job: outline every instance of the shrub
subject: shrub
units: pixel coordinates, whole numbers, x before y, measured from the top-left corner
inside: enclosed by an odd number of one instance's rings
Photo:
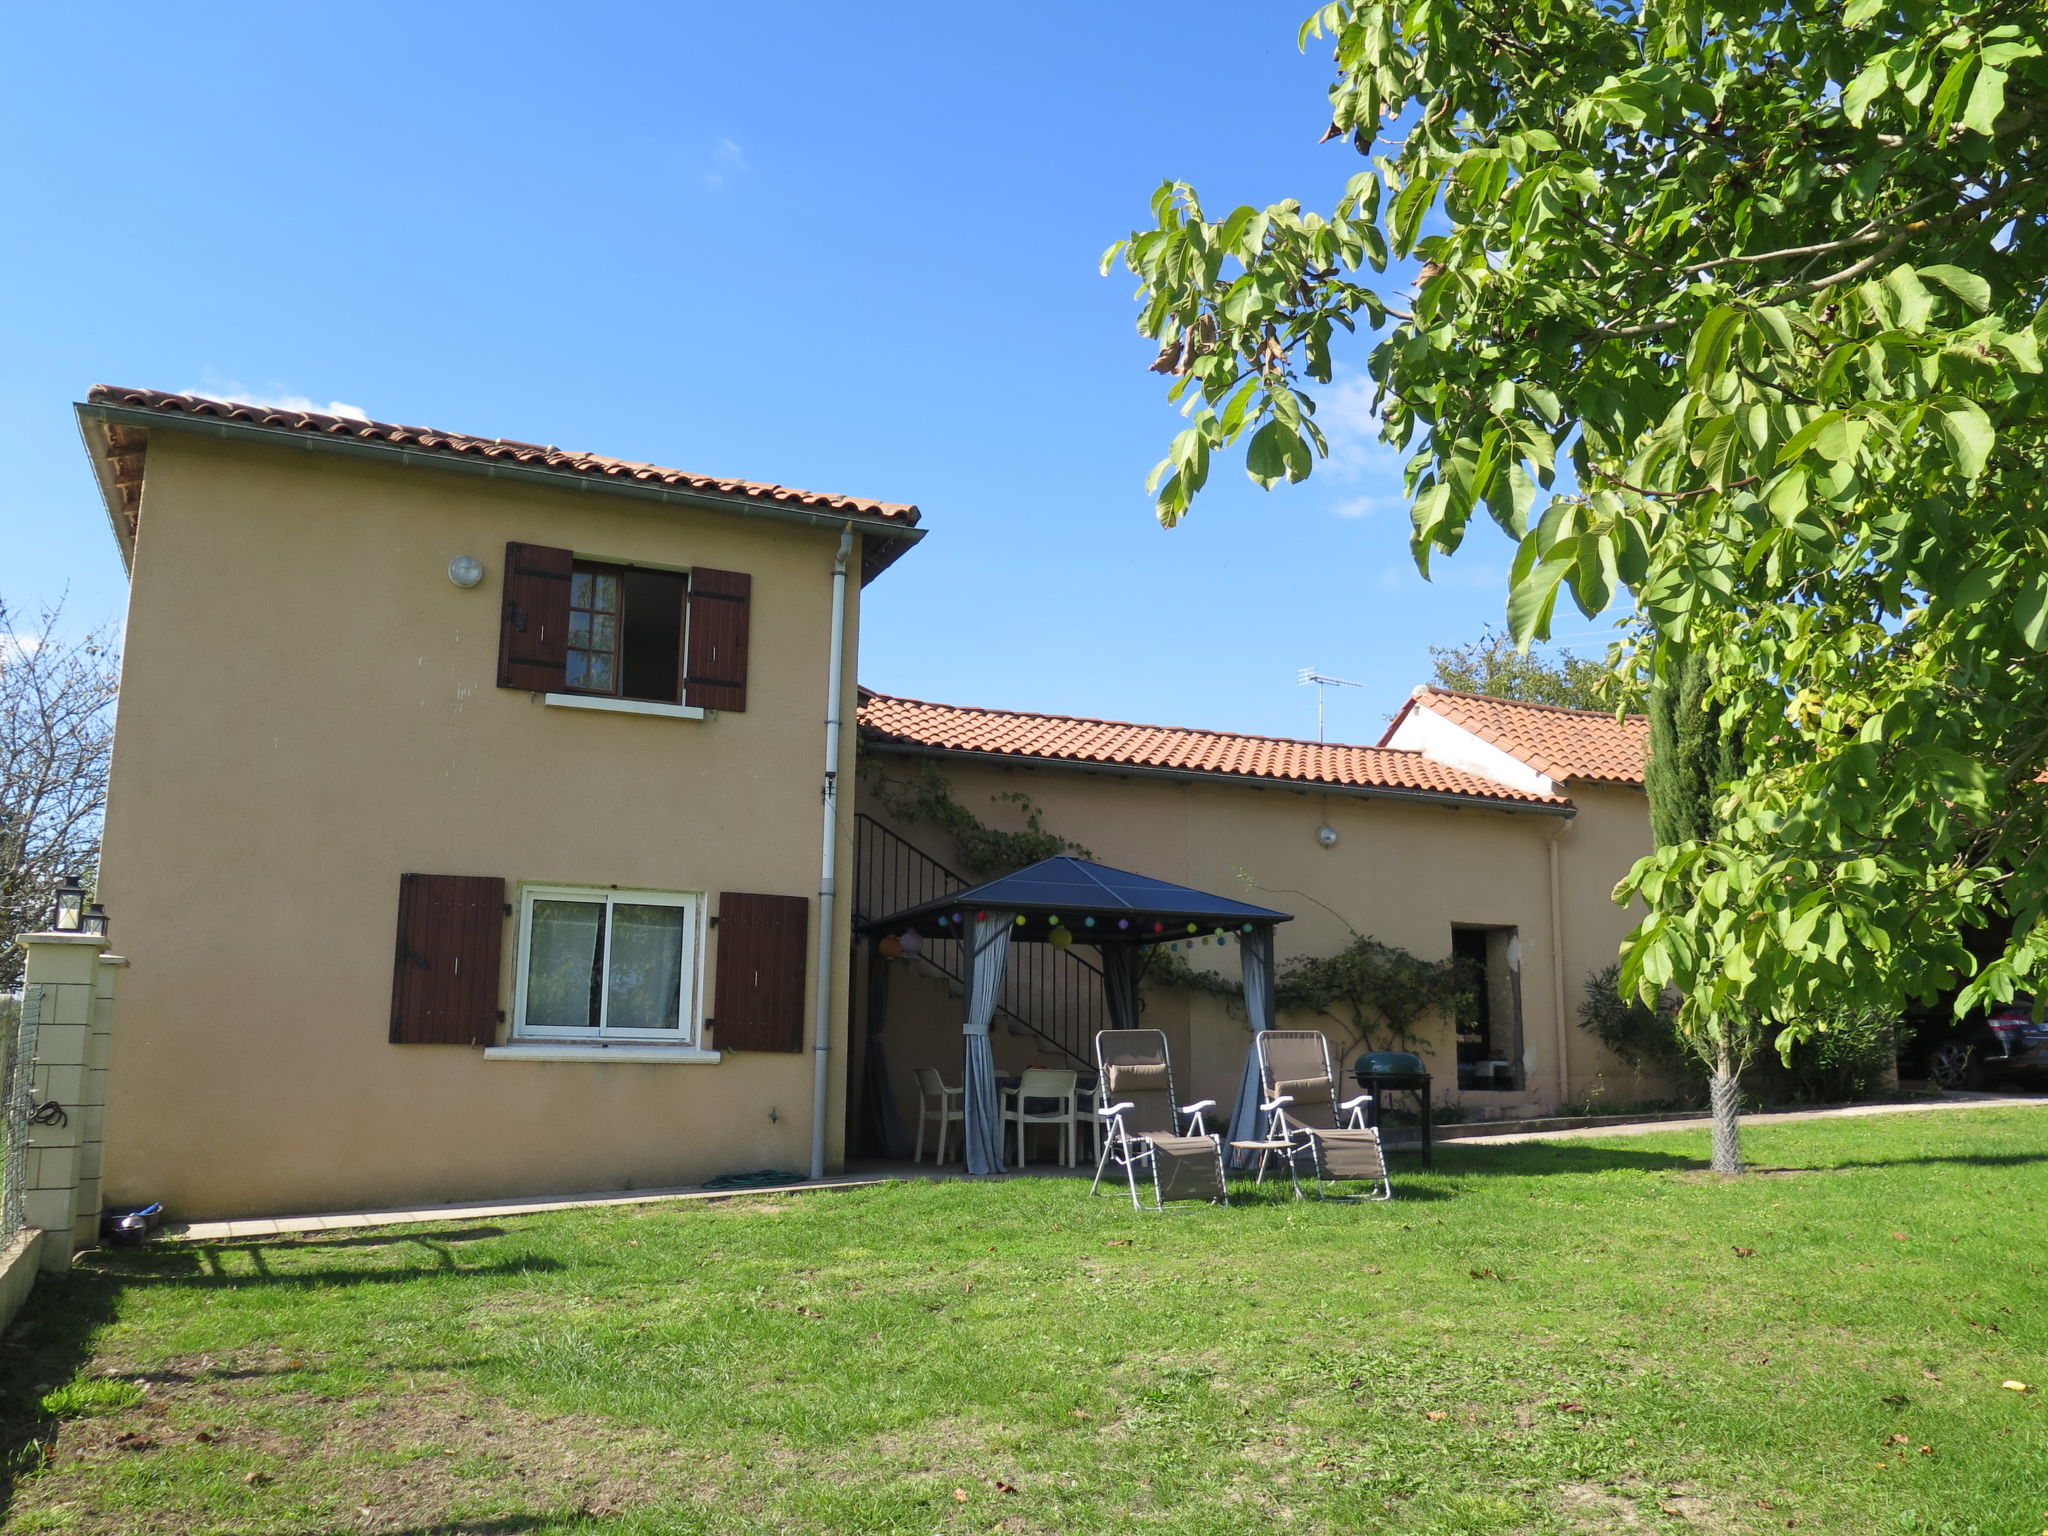
[[[1881,1011],[1844,1009],[1830,1011],[1813,1034],[1793,1047],[1788,1060],[1769,1052],[1752,1072],[1766,1101],[1817,1103],[1843,1102],[1865,1097],[1886,1086],[1894,1069],[1902,1027],[1897,1015]]]
[[[1787,1058],[1770,1052],[1748,1069],[1744,1084],[1746,1105],[1844,1102],[1868,1096],[1885,1085],[1895,1060],[1901,1025],[1894,1015],[1876,1010],[1831,1011],[1811,1037],[1794,1044]],[[1673,1008],[1666,1004],[1653,1008],[1620,994],[1618,963],[1588,975],[1579,1023],[1632,1068],[1665,1076],[1673,1082],[1679,1099],[1667,1107],[1693,1107],[1705,1101],[1705,1068],[1677,1036]]]
[[[1579,1009],[1579,1023],[1632,1069],[1669,1078],[1685,1108],[1705,1101],[1705,1068],[1676,1035],[1674,1009],[1666,1002],[1653,1008],[1621,993],[1618,961],[1588,975]]]

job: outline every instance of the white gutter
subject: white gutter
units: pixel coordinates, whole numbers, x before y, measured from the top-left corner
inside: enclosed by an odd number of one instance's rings
[[[847,578],[854,537],[852,523],[844,525],[834,565],[823,787],[823,841],[819,901],[813,1060],[813,1091],[810,1178],[816,1180],[824,1176],[829,1075],[839,813],[838,787],[842,733],[842,707],[845,677],[845,633]]]
[[[1557,824],[1547,842],[1550,924],[1551,973],[1556,1059],[1556,1104],[1563,1105],[1569,1099],[1569,1073],[1568,1069],[1569,1031],[1565,1012],[1566,986],[1564,952],[1563,912],[1560,894],[1559,843],[1573,822],[1564,819]]]

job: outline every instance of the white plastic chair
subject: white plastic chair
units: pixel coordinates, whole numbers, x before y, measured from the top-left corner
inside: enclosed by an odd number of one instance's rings
[[[1071,1167],[1076,1163],[1077,1128],[1080,1117],[1078,1073],[1070,1070],[1032,1068],[1022,1072],[1018,1086],[1008,1093],[1009,1102],[1001,1115],[1006,1126],[1014,1123],[1017,1133],[1017,1166],[1026,1165],[1029,1126],[1054,1125],[1061,1127],[1060,1166]],[[1027,1108],[1031,1100],[1057,1100],[1057,1109],[1033,1111]]]
[[[947,1086],[936,1068],[915,1068],[913,1075],[920,1097],[920,1110],[913,1162],[922,1161],[926,1122],[936,1120],[939,1126],[934,1162],[944,1164],[949,1126],[960,1123],[964,1140],[964,1086]]]

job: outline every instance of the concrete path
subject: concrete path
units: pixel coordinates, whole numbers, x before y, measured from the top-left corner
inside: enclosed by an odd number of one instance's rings
[[[698,1187],[601,1192],[561,1197],[455,1203],[444,1205],[172,1225],[162,1235],[171,1240],[214,1242],[279,1238],[342,1230],[486,1220],[570,1209],[676,1202],[704,1202],[863,1187],[911,1179],[963,1179],[969,1176],[956,1168],[871,1163],[858,1166],[850,1176],[780,1185],[709,1189]],[[2007,1107],[2048,1108],[2048,1097],[2008,1097],[1986,1094],[1953,1094],[1943,1100],[1903,1104],[1884,1104],[1745,1116],[1747,1126],[1861,1116]],[[1548,1131],[1462,1137],[1438,1146],[1479,1146],[1709,1129],[1712,1121],[1703,1118],[1634,1122]],[[1065,1169],[1043,1163],[1009,1174],[989,1176],[990,1182],[1019,1177],[1088,1177],[1090,1168]]]
[[[2018,1097],[1970,1093],[1953,1093],[1943,1099],[1924,1102],[1859,1105],[1811,1111],[1768,1112],[1744,1115],[1743,1126],[1751,1128],[1794,1122],[1853,1117],[1986,1108],[2048,1108],[2048,1096]],[[1555,1130],[1472,1136],[1440,1140],[1438,1146],[1502,1145],[1535,1141],[1594,1138],[1711,1129],[1711,1118],[1705,1117],[1633,1122]]]

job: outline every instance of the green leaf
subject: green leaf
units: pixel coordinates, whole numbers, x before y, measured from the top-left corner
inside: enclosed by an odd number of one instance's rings
[[[1507,616],[1511,635],[1519,645],[1535,640],[1548,638],[1560,584],[1573,565],[1573,558],[1568,554],[1562,557],[1547,557],[1536,563],[1530,571],[1511,586],[1507,607]]]
[[[1852,125],[1861,127],[1870,104],[1892,84],[1889,68],[1882,58],[1858,74],[1843,91],[1841,102],[1843,114]]]
[[[1900,328],[1915,332],[1924,330],[1926,321],[1932,310],[1932,298],[1911,267],[1903,266],[1894,267],[1886,276],[1884,282],[1897,301],[1897,323]]]
[[[1292,483],[1306,479],[1312,467],[1312,452],[1296,428],[1277,417],[1268,421],[1253,436],[1247,448],[1246,468],[1250,477],[1264,488],[1269,489],[1283,478]]]
[[[1939,283],[1980,313],[1989,310],[1991,303],[1991,291],[1989,283],[1984,278],[1959,267],[1944,264],[1918,268],[1919,277]]]
[[[2035,575],[2023,588],[2015,601],[2014,620],[2024,641],[2034,650],[2048,650],[2048,572]]]
[[[1732,340],[1743,317],[1741,310],[1729,305],[1719,305],[1711,311],[1696,332],[1687,367],[1687,381],[1695,384],[1724,370]]]
[[[1940,429],[1947,442],[1957,468],[1966,480],[1975,480],[1981,475],[1995,442],[1995,431],[1989,418],[1974,401],[1952,398],[1936,404]]]
[[[1962,113],[1962,120],[1965,126],[1987,137],[1993,136],[1997,119],[2004,113],[2007,75],[2001,68],[1985,62],[1978,70]]]

